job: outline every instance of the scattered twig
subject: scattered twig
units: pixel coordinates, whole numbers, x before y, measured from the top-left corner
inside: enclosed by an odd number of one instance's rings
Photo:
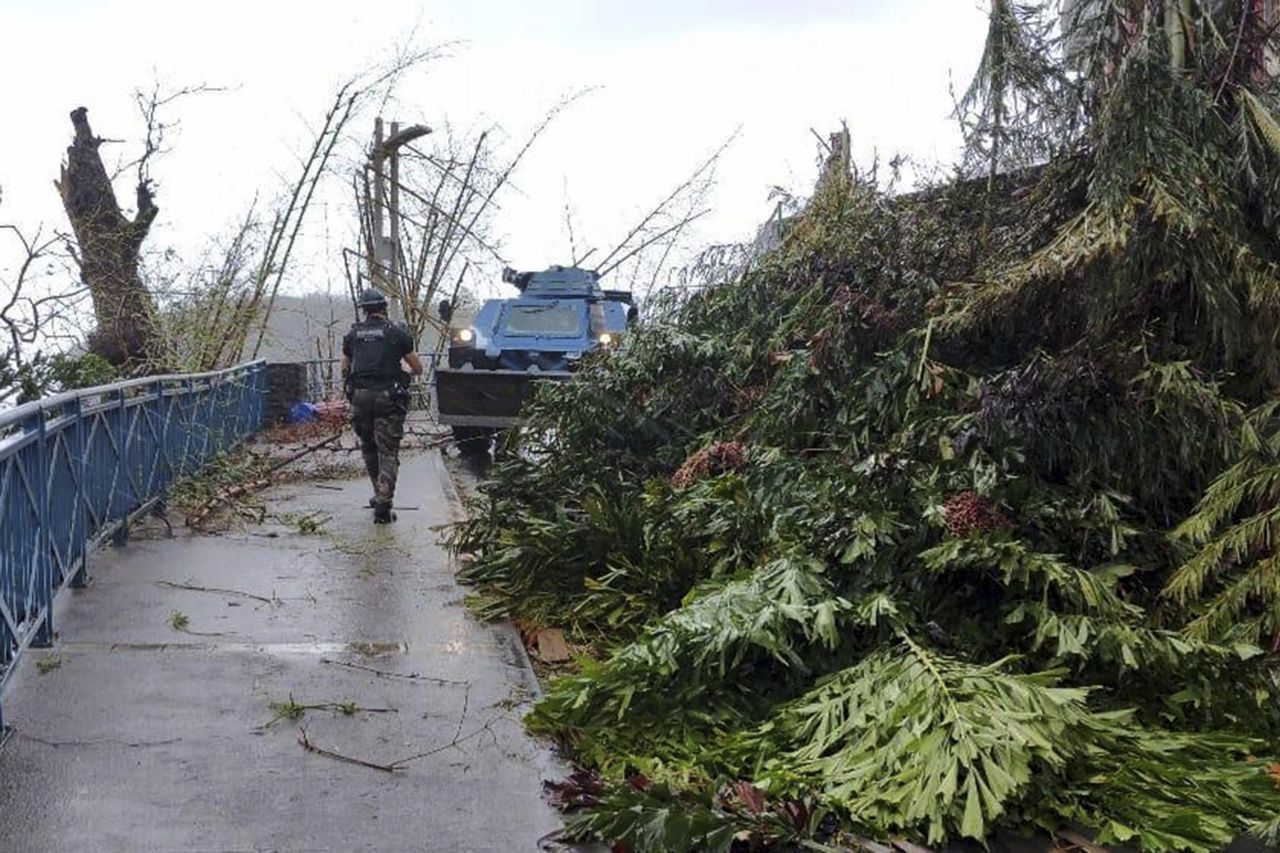
[[[28,741],[53,748],[63,748],[76,747],[87,748],[116,746],[127,748],[143,748],[169,745],[180,742],[181,738],[173,738],[156,741],[128,741],[116,739],[105,739],[82,741],[58,741],[46,739],[20,731],[15,731],[14,734],[18,737]]]
[[[426,681],[443,685],[451,685],[469,687],[471,682],[424,675],[417,673],[398,673],[380,669],[370,666],[327,658],[321,658],[319,663],[365,671],[381,677],[420,681]]]
[[[173,539],[175,534],[172,525],[163,509],[163,503],[157,503],[155,508],[152,513],[152,517],[160,520],[166,528],[166,538]]]
[[[345,427],[339,426],[336,431],[323,440],[307,446],[272,465],[266,472],[268,476],[293,463],[341,439],[345,431]]]
[[[298,742],[306,751],[344,762],[366,767],[388,773],[393,773],[403,768],[395,765],[385,765],[346,755],[314,745],[309,739],[304,728],[299,728]]]
[[[283,604],[282,600],[274,595],[270,598],[238,590],[213,587],[207,587],[196,585],[163,580],[155,582],[159,585],[183,590],[242,597],[262,602],[271,605]]]
[[[483,724],[465,735],[456,736],[448,742],[428,750],[402,758],[392,762],[387,766],[396,769],[403,769],[408,763],[426,758],[454,748],[483,734],[492,731],[492,724],[505,716],[505,713],[499,713],[491,717]]]

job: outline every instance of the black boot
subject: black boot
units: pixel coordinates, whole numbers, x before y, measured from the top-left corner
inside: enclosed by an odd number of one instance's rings
[[[378,504],[374,506],[374,520],[375,524],[384,524],[391,523],[396,518],[389,504]]]

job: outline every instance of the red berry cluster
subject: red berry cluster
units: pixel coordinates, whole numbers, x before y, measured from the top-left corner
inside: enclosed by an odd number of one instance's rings
[[[671,483],[678,488],[685,488],[708,476],[741,469],[746,463],[746,448],[741,442],[720,442],[701,449],[688,458],[671,477]]]
[[[1005,528],[1008,522],[991,500],[972,491],[966,491],[952,495],[946,499],[944,506],[944,516],[949,532],[954,536],[961,538]]]

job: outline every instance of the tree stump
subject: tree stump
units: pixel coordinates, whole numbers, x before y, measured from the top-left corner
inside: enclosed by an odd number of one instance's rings
[[[153,354],[155,306],[151,295],[140,278],[138,268],[140,249],[158,212],[149,180],[141,167],[137,187],[137,212],[132,221],[123,214],[98,150],[103,140],[93,135],[85,107],[79,107],[70,114],[75,133],[56,184],[77,241],[76,257],[82,280],[90,291],[97,326],[89,341],[90,350],[117,366],[137,365]]]

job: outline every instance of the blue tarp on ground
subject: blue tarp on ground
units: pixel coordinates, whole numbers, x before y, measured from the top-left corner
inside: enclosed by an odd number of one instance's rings
[[[289,423],[293,424],[313,422],[318,418],[318,412],[316,408],[313,404],[306,402],[298,402],[291,406],[289,410],[287,419]]]

